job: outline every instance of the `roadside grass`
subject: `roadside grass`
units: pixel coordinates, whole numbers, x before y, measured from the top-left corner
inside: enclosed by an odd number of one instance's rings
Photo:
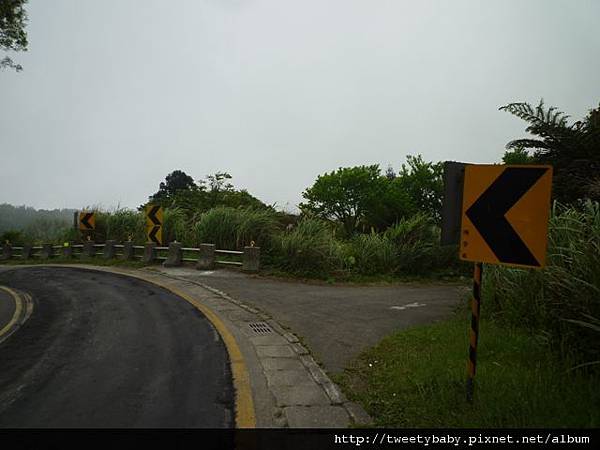
[[[298,281],[310,283],[345,284],[354,285],[389,285],[409,283],[442,283],[463,285],[467,286],[472,284],[472,279],[463,275],[450,272],[431,272],[427,274],[419,275],[377,274],[367,275],[350,272],[341,272],[329,274],[323,274],[319,275],[307,274],[303,276],[285,271],[272,266],[260,268],[260,276],[280,279],[287,281]]]
[[[373,418],[376,427],[600,427],[600,392],[598,388],[599,376],[569,370],[541,340],[521,330],[503,327],[490,320],[482,320],[481,327],[474,403],[469,405],[465,398],[465,387],[469,321],[468,312],[460,311],[451,319],[431,325],[412,328],[386,337],[375,347],[363,353],[341,374],[333,376],[349,398],[360,403]]]

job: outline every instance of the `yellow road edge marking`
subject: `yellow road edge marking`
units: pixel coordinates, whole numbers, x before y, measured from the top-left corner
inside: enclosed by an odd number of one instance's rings
[[[44,266],[53,267],[80,268],[92,271],[114,273],[140,279],[169,291],[185,300],[201,311],[216,329],[224,342],[229,356],[235,393],[236,428],[256,428],[256,420],[249,375],[242,353],[234,337],[219,317],[208,307],[189,295],[176,288],[167,285],[159,281],[150,278],[144,274],[140,274],[99,266],[92,267],[73,264],[36,264],[30,265],[10,266],[15,268],[36,267]],[[160,276],[160,272],[155,275]]]
[[[4,286],[0,286],[0,289],[8,293],[13,299],[15,303],[15,310],[11,319],[6,326],[0,329],[0,339],[4,335],[9,333],[14,326],[18,321],[21,314],[22,308],[22,302],[20,296],[10,288]]]

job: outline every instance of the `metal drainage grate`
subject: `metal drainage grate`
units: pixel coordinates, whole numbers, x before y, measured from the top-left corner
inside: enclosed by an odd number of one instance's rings
[[[252,322],[252,323],[248,323],[249,326],[252,331],[256,334],[267,334],[272,332],[273,331],[266,322]]]

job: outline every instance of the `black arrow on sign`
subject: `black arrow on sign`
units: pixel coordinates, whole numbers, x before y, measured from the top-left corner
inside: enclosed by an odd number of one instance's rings
[[[536,266],[540,266],[540,264],[504,216],[521,197],[549,170],[544,168],[508,167],[501,174],[486,190],[466,212],[466,214],[500,262]]]
[[[161,227],[155,224],[149,234],[149,239],[153,242],[159,245],[161,244],[156,235],[160,231]]]
[[[90,222],[89,224],[89,218],[90,220],[93,216],[93,213],[84,213],[86,214],[82,217],[81,222],[87,229],[92,229],[94,228]]]
[[[147,216],[155,225],[161,225],[161,224],[160,220],[156,217],[156,215],[160,208],[160,206],[153,206]]]

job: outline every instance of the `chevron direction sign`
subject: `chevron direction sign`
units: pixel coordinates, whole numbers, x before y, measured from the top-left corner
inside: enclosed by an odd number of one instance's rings
[[[536,165],[465,165],[460,242],[460,259],[471,261],[525,267],[542,268],[545,264],[547,241],[547,225],[549,216],[552,175],[552,167]]]
[[[163,214],[163,210],[161,206],[155,205],[149,205],[145,206],[146,218],[146,233],[148,242],[152,242],[158,245],[162,245],[162,234]]]
[[[90,231],[95,229],[95,212],[90,212],[83,211],[79,212],[78,219],[78,227],[80,231]]]

